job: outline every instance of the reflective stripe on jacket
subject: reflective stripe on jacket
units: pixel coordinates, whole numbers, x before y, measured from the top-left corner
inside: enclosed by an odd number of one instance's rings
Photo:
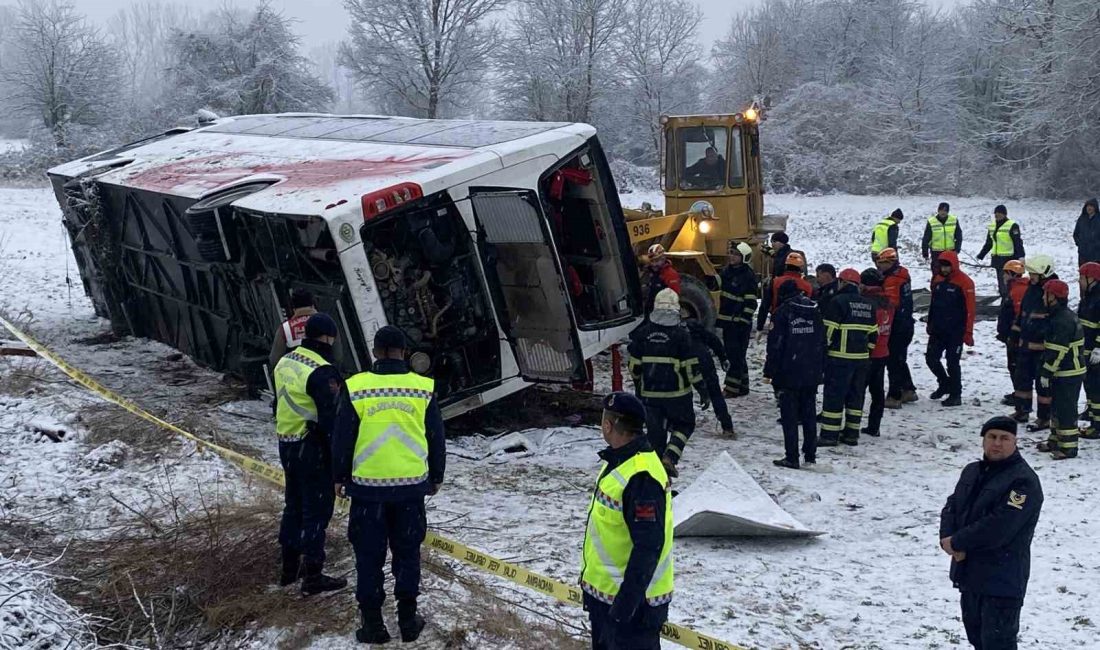
[[[276,399],[276,432],[280,441],[289,442],[301,441],[308,432],[310,425],[318,420],[317,405],[307,392],[307,382],[314,369],[330,365],[319,353],[304,347],[299,347],[283,356],[275,367],[274,376]]]
[[[1012,228],[1016,225],[1014,221],[1008,219],[999,223],[995,220],[989,224],[988,229],[989,238],[992,244],[991,255],[995,257],[1012,257],[1015,253],[1015,244],[1011,234]]]
[[[379,375],[367,372],[358,374],[350,378],[347,383],[352,403],[359,418],[359,429],[352,462],[352,482],[367,486],[390,486],[415,485],[428,480],[428,447],[425,417],[434,389],[434,380],[415,373]]]
[[[955,239],[958,222],[956,215],[948,215],[947,219],[941,223],[937,216],[934,215],[927,220],[931,231],[931,235],[930,249],[934,252],[938,252],[954,250],[955,246]]]

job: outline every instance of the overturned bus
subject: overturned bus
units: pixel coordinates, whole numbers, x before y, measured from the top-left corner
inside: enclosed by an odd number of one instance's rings
[[[583,378],[585,361],[627,335],[641,316],[640,286],[617,192],[594,129],[586,124],[425,120],[388,117],[281,114],[214,119],[56,167],[49,172],[88,297],[117,333],[152,338],[179,349],[210,368],[236,373],[262,385],[272,335],[284,317],[293,288],[307,289],[342,328],[336,354],[347,373],[368,369],[374,333],[386,323],[400,327],[409,336],[411,367],[434,378],[445,415],[453,417],[537,382],[570,382]]]

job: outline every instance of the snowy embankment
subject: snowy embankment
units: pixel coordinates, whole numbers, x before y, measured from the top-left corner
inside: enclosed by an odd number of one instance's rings
[[[90,630],[88,619],[55,594],[53,590],[54,579],[48,565],[0,555],[0,648],[33,648],[37,650],[83,650],[97,647],[95,637]]]
[[[980,455],[977,428],[988,416],[1006,411],[996,401],[1009,387],[991,322],[982,322],[976,332],[977,345],[964,357],[964,406],[949,411],[926,399],[886,415],[881,439],[864,439],[859,447],[823,450],[820,458],[832,473],[780,470],[770,464],[782,451],[771,392],[758,381],[763,345],[756,343],[749,354],[755,392],[730,404],[740,440],[721,440],[712,414],[703,413],[686,453],[679,483],[685,487],[722,451],[728,451],[784,508],[809,527],[829,532],[816,540],[680,539],[676,547],[677,595],[672,604],[671,619],[724,639],[755,648],[936,648],[960,644],[963,635],[955,594],[947,578],[947,557],[938,549],[938,512],[963,466]],[[490,441],[477,436],[452,441],[446,486],[430,503],[430,521],[464,542],[566,581],[576,577],[591,482],[598,466],[599,433],[592,428],[562,426],[538,452],[526,454],[489,453]],[[0,481],[5,487],[3,507],[48,520],[83,515],[77,524],[95,527],[120,507],[108,495],[127,503],[169,476],[179,499],[214,480],[223,482],[222,494],[259,489],[226,464],[164,437],[156,473],[112,447],[98,452],[78,442],[90,433],[74,416],[87,406],[78,389],[61,384],[59,390],[0,396]],[[151,407],[216,387],[219,376],[172,357],[170,348],[146,341],[78,342],[105,329],[83,296],[50,190],[0,190],[0,307],[12,315],[33,314],[35,331],[74,363]],[[1033,548],[1032,582],[1022,616],[1021,647],[1094,648],[1100,622],[1100,560],[1091,541],[1100,538],[1094,478],[1100,473],[1100,445],[1084,441],[1079,460],[1057,463],[1027,449],[1024,453],[1042,478],[1047,499]],[[918,258],[923,219],[942,197],[805,197],[767,196],[767,212],[789,212],[792,243],[807,252],[810,262],[865,268],[869,227],[883,215],[900,206],[908,216],[902,228],[902,254],[920,286],[929,278]],[[1060,271],[1071,268],[1075,250],[1067,243],[1079,204],[1008,202],[1009,214],[1020,222],[1029,251],[1054,253]],[[197,409],[203,429],[274,462],[277,456],[264,405],[253,401]],[[994,200],[947,198],[964,226],[966,252],[977,253]],[[580,626],[584,614],[538,595],[492,581],[507,598]],[[451,587],[433,578],[424,603],[437,628],[456,626],[475,616],[476,608],[441,612],[434,609]],[[909,356],[923,397],[934,383],[922,362],[924,338],[920,332]],[[301,643],[313,647],[352,647],[347,636],[354,623],[349,614],[345,628]],[[58,443],[34,432],[52,426],[74,430]],[[981,294],[993,293],[991,271],[973,272]],[[660,194],[624,194],[627,206],[648,200],[660,207]],[[598,382],[605,391],[610,383],[606,359],[600,359]],[[265,644],[283,638],[280,630],[261,631]],[[343,524],[334,523],[331,540],[343,544]],[[17,362],[0,360],[0,372],[9,372]],[[471,638],[461,647],[492,647]],[[287,607],[287,627],[294,625],[294,607]],[[1032,443],[1040,436],[1024,433],[1020,442]],[[43,377],[56,382],[59,375],[44,369]]]

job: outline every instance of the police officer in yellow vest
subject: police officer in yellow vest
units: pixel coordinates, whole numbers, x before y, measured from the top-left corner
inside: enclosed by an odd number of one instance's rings
[[[360,643],[385,643],[391,639],[381,614],[385,598],[383,571],[388,547],[391,552],[398,623],[403,643],[417,640],[426,623],[417,610],[420,579],[420,549],[426,534],[425,496],[436,494],[444,479],[446,447],[442,414],[434,398],[434,380],[410,371],[405,358],[407,347],[405,334],[396,327],[386,326],[377,331],[373,344],[374,363],[370,372],[356,374],[347,381],[353,410],[337,419],[334,444],[334,476],[338,491],[352,499],[347,532],[356,556],[357,581],[356,594],[362,624],[355,634]]]
[[[605,397],[601,430],[608,447],[599,453],[603,463],[590,504],[584,543],[580,585],[584,593],[583,604],[590,617],[593,650],[660,650],[660,629],[666,620],[673,590],[673,532],[670,485],[666,471],[643,431],[647,410],[639,399],[627,393],[617,392]]]
[[[890,215],[876,224],[872,231],[871,244],[870,248],[872,261],[877,261],[878,255],[881,251],[888,248],[897,249],[899,226],[904,217],[903,212],[900,208],[894,210]]]
[[[992,253],[991,264],[996,271],[999,292],[1002,297],[1007,296],[1007,287],[1003,280],[1003,268],[1006,262],[1013,259],[1022,259],[1026,256],[1019,225],[1007,218],[1007,208],[1003,205],[999,205],[994,208],[994,219],[988,226],[986,242],[977,256],[977,260],[982,260],[987,253]]]
[[[937,213],[929,217],[922,239],[922,255],[925,260],[931,260],[932,277],[936,276],[939,268],[937,262],[940,253],[948,250],[961,251],[963,236],[961,227],[956,216],[950,213],[950,207],[948,203],[942,201],[938,206]]]
[[[285,501],[279,536],[282,552],[281,585],[288,586],[302,577],[301,592],[307,595],[344,588],[348,582],[344,579],[325,576],[322,572],[325,556],[325,531],[333,513],[334,495],[332,477],[330,437],[338,412],[351,410],[343,380],[338,369],[333,364],[333,346],[338,333],[336,322],[327,314],[316,313],[307,320],[302,344],[279,360],[273,373],[276,393],[276,429],[279,441],[279,455],[285,478]]]

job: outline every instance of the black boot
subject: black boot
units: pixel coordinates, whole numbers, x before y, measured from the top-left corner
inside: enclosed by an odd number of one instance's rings
[[[949,394],[949,390],[941,385],[940,387],[929,396],[931,400],[937,400],[941,399],[945,397]]]
[[[793,469],[799,469],[799,463],[796,461],[792,461],[786,458],[781,459],[773,460],[773,465],[780,467],[788,468]]]
[[[951,395],[945,400],[940,404],[944,407],[948,407],[961,406],[962,404],[961,397],[958,395]]]
[[[391,640],[391,636],[386,628],[380,609],[376,609],[366,610],[360,609],[361,626],[356,632],[356,639],[359,643],[380,644],[384,644]]]
[[[421,615],[417,614],[417,603],[415,599],[400,599],[398,603],[397,613],[402,642],[409,642],[416,641],[426,624],[425,620]]]
[[[288,586],[297,582],[300,577],[300,554],[289,550],[284,547],[282,551],[282,567],[279,582],[280,586]]]
[[[333,591],[345,588],[348,581],[344,578],[336,578],[324,575],[322,572],[322,564],[318,563],[307,562],[303,564],[303,569],[304,575],[302,580],[301,589],[302,594],[307,596],[329,591]]]

